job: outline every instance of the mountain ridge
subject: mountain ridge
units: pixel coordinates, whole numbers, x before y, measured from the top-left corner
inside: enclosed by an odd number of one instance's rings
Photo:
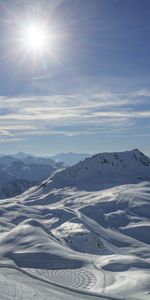
[[[143,153],[136,148],[130,151],[116,152],[110,152],[100,153],[96,154],[91,157],[85,159],[77,164],[66,169],[56,173],[51,179],[56,182],[60,183],[67,186],[76,186],[80,187],[85,186],[99,185],[107,182],[108,183],[116,181],[122,183],[129,183],[143,179],[150,180],[150,159]]]

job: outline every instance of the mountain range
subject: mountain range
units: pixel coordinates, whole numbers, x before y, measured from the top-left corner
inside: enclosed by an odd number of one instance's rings
[[[63,164],[59,163],[55,163],[51,158],[35,157],[29,156],[24,154],[18,155],[20,154],[12,156],[1,156],[0,159],[0,197],[1,199],[15,196],[23,192],[32,186],[36,185],[59,169],[63,167]]]

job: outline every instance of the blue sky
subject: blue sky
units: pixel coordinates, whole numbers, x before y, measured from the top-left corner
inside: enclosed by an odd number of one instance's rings
[[[41,155],[48,155],[58,152],[66,152],[70,151],[83,152],[120,151],[138,147],[146,153],[150,155],[150,61],[149,57],[150,49],[150,0],[74,0],[24,1],[6,0],[0,2],[0,133],[0,153],[8,153],[22,151]],[[31,52],[27,54],[18,42],[17,37],[18,32],[22,26],[26,26],[35,19],[45,23],[55,37],[47,54],[34,58]]]

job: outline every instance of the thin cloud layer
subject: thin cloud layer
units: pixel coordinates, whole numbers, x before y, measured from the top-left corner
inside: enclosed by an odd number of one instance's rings
[[[66,95],[40,96],[30,97],[0,97],[0,125],[0,142],[7,140],[11,141],[33,135],[64,135],[68,136],[93,134],[98,132],[104,134],[110,133],[110,128],[112,135],[121,134],[129,134],[129,128],[130,130],[130,134],[134,134],[135,125],[136,123],[136,128],[140,127],[139,135],[141,135],[141,129],[147,129],[146,121],[150,116],[150,108],[148,109],[149,104],[150,92],[149,90],[138,90],[131,93],[126,93],[126,94],[106,92],[99,93]],[[147,134],[147,132],[143,132],[143,134]]]

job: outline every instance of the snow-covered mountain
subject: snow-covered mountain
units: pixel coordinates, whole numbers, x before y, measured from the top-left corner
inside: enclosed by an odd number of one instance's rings
[[[94,186],[94,185],[99,187],[103,184],[107,186],[116,183],[116,184],[123,183],[129,183],[134,182],[142,180],[150,179],[150,159],[137,149],[133,149],[132,151],[119,152],[111,153],[103,153],[97,154],[89,158],[87,158],[83,161],[79,163],[56,174],[53,179],[54,181],[66,186],[75,186],[89,188]]]
[[[149,300],[150,292],[150,238],[149,234],[150,228],[150,183],[148,179],[150,167],[150,160],[142,153],[137,149],[128,152],[99,154],[87,159],[82,163],[55,174],[37,186],[14,198],[1,200],[0,207],[0,299],[25,299],[49,300],[49,297],[55,300],[94,300],[98,299]],[[113,175],[118,179],[113,182],[113,187],[104,189],[97,178],[94,180],[93,176],[97,176],[99,165],[101,166],[101,175],[105,174],[103,181],[106,185]],[[76,177],[70,180],[75,179],[74,184],[68,184],[68,172],[73,171],[81,167],[82,177],[79,171],[80,184]],[[93,189],[88,190],[89,182],[93,181]],[[93,174],[90,178],[90,168]],[[87,169],[82,167],[86,163]],[[61,184],[58,183],[61,178]],[[109,170],[111,168],[111,176]],[[85,185],[87,179],[87,187]]]
[[[77,153],[70,152],[66,153],[61,153],[57,154],[54,156],[52,156],[52,159],[57,162],[61,162],[64,163],[65,166],[70,166],[74,165],[83,160],[86,158],[91,156],[91,154],[83,153]]]
[[[26,164],[42,164],[51,165],[56,165],[56,162],[52,159],[49,157],[43,157],[35,156],[23,153],[24,152],[18,152],[20,153],[9,155],[1,155],[0,158],[0,164],[3,164],[8,165],[13,162],[16,161],[21,161]]]
[[[52,159],[38,157],[26,156],[25,154],[20,156],[22,157],[19,160],[17,154],[17,158],[9,156],[5,156],[0,158],[0,199],[11,197],[15,196],[22,193],[23,192],[27,189],[37,184],[48,177],[54,173],[59,169],[63,166],[62,165],[58,163],[58,164],[51,160]]]

